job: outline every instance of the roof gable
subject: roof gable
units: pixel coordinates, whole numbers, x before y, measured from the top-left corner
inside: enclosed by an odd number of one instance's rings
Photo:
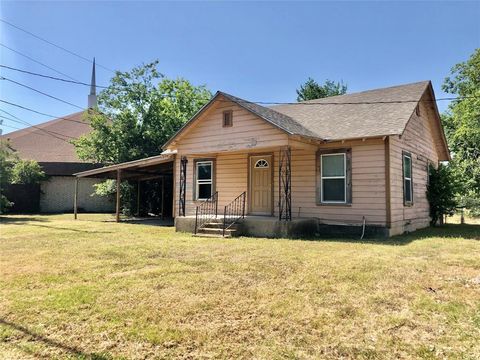
[[[193,125],[196,122],[219,101],[230,101],[245,110],[255,115],[259,118],[276,128],[288,134],[295,135],[298,131],[307,132],[309,131],[287,116],[269,108],[261,106],[226,93],[218,91],[207,104],[206,104],[165,143],[161,148],[165,149],[174,142],[179,140]],[[310,136],[315,137],[313,133]]]

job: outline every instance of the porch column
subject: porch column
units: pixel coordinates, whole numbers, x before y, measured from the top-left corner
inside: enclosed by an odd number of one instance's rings
[[[77,220],[78,206],[78,194],[79,178],[77,177],[75,178],[74,193],[74,219]]]
[[[280,149],[279,164],[279,220],[291,221],[292,217],[291,212],[291,150],[289,146]]]
[[[116,190],[116,222],[119,222],[120,220],[120,196],[121,188],[120,190],[121,180],[121,170],[117,168]]]
[[[136,214],[139,218],[140,214],[140,201],[141,185],[140,186],[141,182],[139,179],[137,182],[137,207]]]
[[[161,188],[162,199],[161,200],[161,218],[163,221],[164,217],[164,207],[165,189],[165,185],[164,187],[165,181],[165,176],[162,176],[161,179],[162,183]]]

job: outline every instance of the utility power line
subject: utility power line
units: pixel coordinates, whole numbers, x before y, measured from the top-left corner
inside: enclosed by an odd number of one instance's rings
[[[5,124],[4,122],[0,124],[0,127],[4,126],[7,127],[17,130],[23,130],[26,128],[22,128],[10,125],[11,124]],[[35,134],[37,134],[42,136],[53,137],[58,138],[55,136],[49,133],[39,132]],[[4,118],[4,119],[12,121],[13,120],[8,118],[0,115],[0,117]],[[64,141],[66,140],[62,139],[60,140]],[[7,134],[6,134],[7,136],[9,135]]]
[[[61,117],[49,114],[32,109],[15,103],[0,99],[0,102],[16,107],[41,115],[54,119],[61,119],[78,123],[85,124],[85,122],[77,120],[64,117]]]
[[[77,108],[83,110],[84,108],[67,101],[46,93],[42,91],[36,89],[29,86],[13,80],[2,76],[0,76],[0,80],[5,80],[10,82],[28,89],[34,91],[43,95],[61,102]]]
[[[10,115],[15,117],[15,119],[14,119],[0,115],[0,119],[1,118],[20,124],[25,125],[27,125],[36,129],[48,135],[58,139],[65,142],[70,143],[65,138],[75,139],[73,137],[69,136],[49,130],[44,129],[40,127],[29,123],[25,121],[20,119],[13,115],[1,109],[0,110],[0,111],[4,112]]]
[[[448,101],[459,100],[471,98],[478,98],[476,97],[447,97],[443,98],[437,98],[433,100],[426,99],[422,100],[402,100],[380,101],[370,101],[348,102],[324,102],[326,101],[318,102],[289,102],[267,101],[250,101],[237,99],[238,102],[245,103],[251,103],[263,105],[300,105],[307,106],[330,105],[357,105],[380,104],[410,103],[425,102]],[[74,81],[46,75],[28,71],[0,64],[0,67],[15,71],[59,81],[76,84],[87,86],[91,86],[91,84],[78,81]],[[94,85],[98,88],[108,88],[108,86]],[[169,97],[170,95],[165,94],[161,97]],[[230,102],[230,100],[218,100],[225,102]]]
[[[51,67],[37,60],[10,47],[2,43],[0,43],[0,47],[1,46],[11,51],[28,59],[31,61],[36,63],[55,72],[72,80],[77,81],[79,81],[70,76]]]
[[[29,35],[50,45],[62,50],[63,51],[68,53],[90,63],[93,63],[93,61],[77,53],[63,47],[48,40],[33,33],[14,24],[5,20],[0,18],[0,21],[8,25]],[[95,64],[108,71],[115,73],[115,71],[98,63]]]
[[[93,85],[86,83],[78,81],[71,80],[55,77],[37,73],[12,67],[0,64],[0,67],[3,68],[32,75],[59,81],[87,86],[89,87]],[[94,87],[99,88],[108,88],[108,86],[94,85]]]

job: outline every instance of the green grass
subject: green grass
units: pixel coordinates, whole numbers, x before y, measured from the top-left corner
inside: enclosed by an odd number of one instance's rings
[[[175,233],[172,228],[133,224],[104,222],[110,216],[81,214],[79,221],[73,221],[71,215],[45,216],[8,216],[0,219],[0,358],[138,359],[151,358],[259,358],[267,359],[340,358],[378,359],[389,358],[438,358],[479,359],[480,353],[480,225],[449,225],[383,241],[327,240],[312,241],[244,238],[226,239],[196,238],[186,234]]]

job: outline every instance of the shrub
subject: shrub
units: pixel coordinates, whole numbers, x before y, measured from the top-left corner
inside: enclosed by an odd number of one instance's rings
[[[46,179],[46,176],[40,165],[36,161],[32,160],[19,160],[13,165],[12,172],[12,183],[17,184],[37,184],[42,181]]]
[[[440,218],[444,215],[453,215],[456,209],[457,203],[455,197],[456,191],[458,186],[451,170],[448,166],[441,164],[436,168],[430,165],[429,170],[429,183],[427,187],[427,196],[430,206],[431,225],[435,226]]]

